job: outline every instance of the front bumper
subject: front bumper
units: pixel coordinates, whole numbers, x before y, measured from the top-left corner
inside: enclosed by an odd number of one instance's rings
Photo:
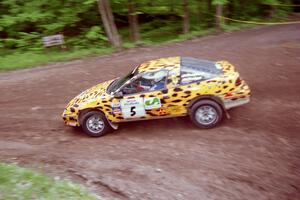
[[[66,109],[65,109],[62,115],[62,117],[64,121],[65,124],[71,126],[79,126],[78,117],[78,115],[69,111]]]

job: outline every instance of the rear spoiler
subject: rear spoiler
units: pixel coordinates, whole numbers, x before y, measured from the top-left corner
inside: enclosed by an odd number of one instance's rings
[[[220,66],[224,72],[235,72],[235,67],[227,61],[217,61],[216,63],[217,67]]]

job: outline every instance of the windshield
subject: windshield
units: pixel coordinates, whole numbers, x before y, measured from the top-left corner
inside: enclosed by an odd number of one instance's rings
[[[107,90],[107,94],[108,92],[109,94],[114,92],[118,89],[125,83],[132,78],[137,74],[137,70],[134,70],[128,74],[124,77],[123,78],[119,78],[112,82],[109,86]]]

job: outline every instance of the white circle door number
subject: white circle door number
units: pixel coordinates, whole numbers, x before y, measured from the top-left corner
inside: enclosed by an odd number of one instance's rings
[[[143,98],[137,98],[133,99],[125,99],[121,100],[121,105],[122,113],[124,118],[132,118],[141,117],[146,115]]]

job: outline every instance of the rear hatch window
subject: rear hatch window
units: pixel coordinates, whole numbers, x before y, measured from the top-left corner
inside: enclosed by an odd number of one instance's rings
[[[202,60],[189,57],[181,57],[181,66],[180,70],[181,78],[180,84],[188,84],[205,80],[211,79],[222,74],[223,73],[222,66],[218,64],[215,62],[206,60]]]

